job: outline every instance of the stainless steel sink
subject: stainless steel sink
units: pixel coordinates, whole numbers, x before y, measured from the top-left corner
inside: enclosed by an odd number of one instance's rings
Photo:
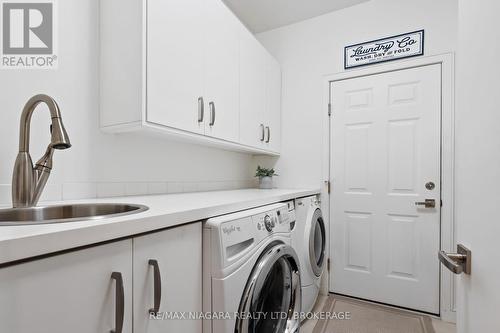
[[[115,204],[100,203],[96,204],[83,204],[65,205],[38,207],[20,208],[16,208],[0,210],[0,226],[11,225],[27,225],[57,223],[70,222],[86,220],[93,220],[136,214],[148,210],[148,207],[142,205],[124,204]]]

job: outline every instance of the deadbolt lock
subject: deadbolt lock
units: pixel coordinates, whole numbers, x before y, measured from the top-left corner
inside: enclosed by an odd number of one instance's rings
[[[435,187],[435,183],[433,182],[427,182],[425,185],[426,189],[429,190],[433,190]]]

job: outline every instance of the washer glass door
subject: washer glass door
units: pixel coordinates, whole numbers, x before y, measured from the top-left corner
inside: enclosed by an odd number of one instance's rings
[[[311,228],[309,238],[309,255],[310,259],[311,267],[315,275],[319,277],[322,273],[325,259],[326,237],[325,226],[321,211],[320,209],[316,209],[313,215],[311,223]]]
[[[298,262],[295,252],[290,246],[278,243],[267,249],[256,265],[249,280],[241,301],[237,319],[235,332],[242,333],[272,333],[297,332],[299,324],[297,316],[300,312],[301,301],[300,280],[300,274],[298,270]]]
[[[261,287],[252,304],[249,312],[257,315],[253,321],[250,321],[250,332],[284,332],[286,327],[287,317],[280,314],[286,313],[290,306],[292,294],[291,289],[292,271],[290,265],[286,259],[280,258],[273,265],[268,275],[264,280]]]

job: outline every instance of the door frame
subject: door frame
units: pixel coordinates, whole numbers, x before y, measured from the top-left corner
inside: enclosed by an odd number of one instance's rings
[[[454,98],[455,89],[454,56],[453,52],[439,55],[416,58],[366,67],[361,69],[348,70],[332,74],[324,75],[323,80],[324,89],[323,96],[323,104],[325,108],[323,114],[323,154],[322,168],[325,185],[322,189],[322,196],[329,199],[322,201],[322,210],[326,220],[331,223],[331,197],[328,191],[328,183],[331,179],[331,146],[331,120],[334,115],[334,109],[330,118],[329,113],[329,108],[331,89],[331,84],[337,81],[359,77],[437,64],[441,64],[441,196],[442,200],[440,234],[440,250],[453,252],[456,243],[454,221],[454,126],[455,111]],[[443,321],[456,322],[455,295],[455,277],[440,265],[440,316]],[[331,229],[328,223],[327,232],[329,239],[327,250],[329,259],[332,239]],[[329,286],[329,276],[326,276],[327,282]],[[336,186],[332,182],[331,186]]]

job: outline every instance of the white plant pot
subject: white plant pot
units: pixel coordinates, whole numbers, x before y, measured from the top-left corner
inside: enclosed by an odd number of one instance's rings
[[[272,189],[273,187],[273,178],[271,177],[260,177],[259,180],[259,188],[262,189]]]

